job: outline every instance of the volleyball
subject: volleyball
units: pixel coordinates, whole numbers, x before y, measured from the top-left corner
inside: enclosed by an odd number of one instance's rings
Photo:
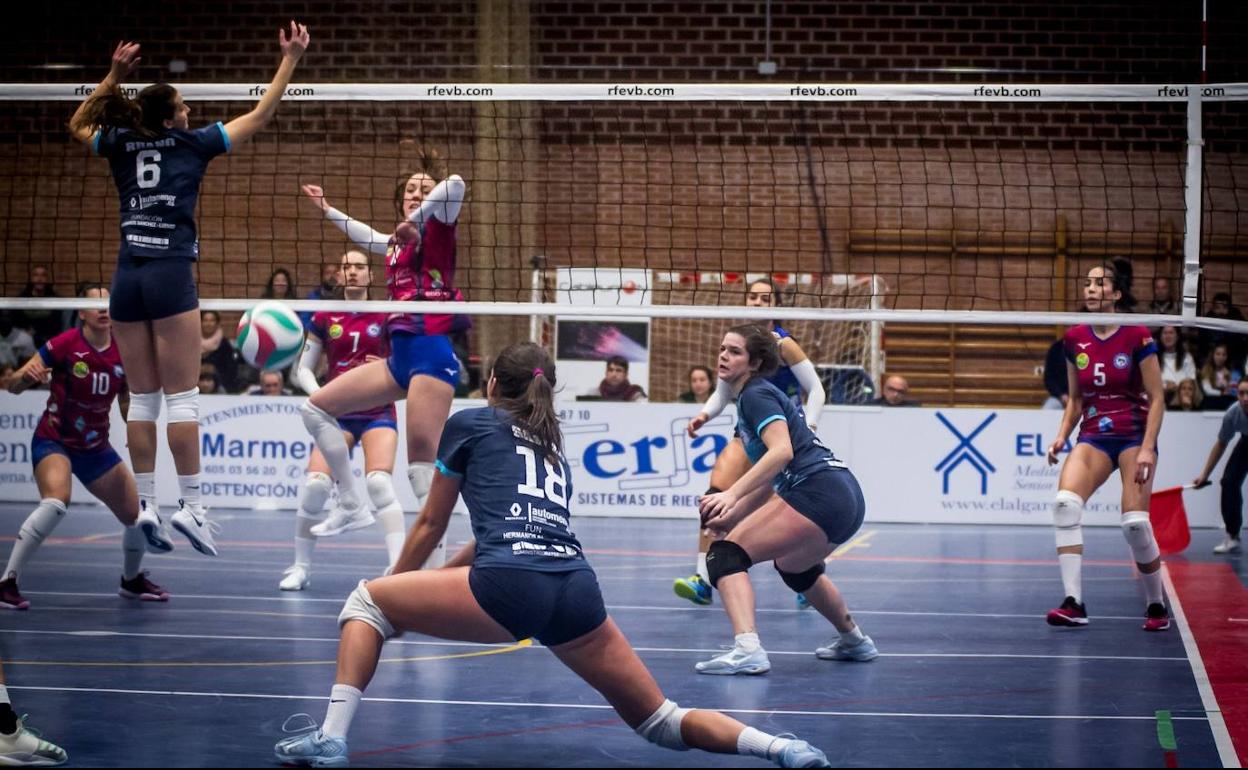
[[[266,371],[281,370],[290,365],[300,354],[304,339],[304,328],[300,319],[294,312],[281,303],[269,301],[259,303],[241,317],[237,331],[236,346],[243,358],[254,367]]]

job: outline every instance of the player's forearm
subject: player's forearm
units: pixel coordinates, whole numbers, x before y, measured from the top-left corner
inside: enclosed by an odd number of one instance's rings
[[[771,483],[793,457],[792,446],[782,447],[769,447],[766,453],[736,482],[730,488],[733,494],[739,499],[743,498],[753,493],[763,486]]]
[[[449,523],[449,512],[445,515],[431,515],[428,505],[421,513],[410,531],[400,555],[395,564],[393,572],[398,573],[417,570],[421,568],[432,554],[445,533]]]
[[[1142,447],[1156,451],[1157,441],[1164,415],[1165,409],[1164,399],[1150,399],[1150,402]]]

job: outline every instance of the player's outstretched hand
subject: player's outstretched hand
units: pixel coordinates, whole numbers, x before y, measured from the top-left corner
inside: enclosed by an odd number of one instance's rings
[[[292,61],[297,62],[306,50],[310,41],[310,37],[305,25],[298,24],[292,20],[290,24],[290,35],[288,39],[285,29],[279,30],[279,43],[284,57]]]
[[[140,44],[120,40],[112,55],[110,74],[116,82],[121,82],[136,69],[140,59],[139,55]]]

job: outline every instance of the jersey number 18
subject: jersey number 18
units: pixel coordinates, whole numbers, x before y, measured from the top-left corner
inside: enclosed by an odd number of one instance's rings
[[[545,472],[544,487],[538,487],[538,465],[535,451],[531,447],[517,445],[516,453],[522,456],[525,462],[525,482],[517,485],[517,493],[541,499],[547,499],[557,505],[566,509],[567,505],[567,480],[563,474],[562,463],[557,469],[544,457],[542,462]]]

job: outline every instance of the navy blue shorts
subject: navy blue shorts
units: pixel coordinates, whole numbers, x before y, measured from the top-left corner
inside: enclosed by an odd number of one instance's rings
[[[110,290],[109,314],[112,319],[121,322],[137,322],[158,320],[196,309],[199,305],[193,270],[194,259],[190,257],[119,259]]]
[[[543,572],[521,569],[473,566],[469,574],[469,584],[475,599],[485,612],[518,640],[534,637],[545,646],[555,646],[575,640],[596,629],[608,618],[596,575],[590,568],[558,572]]]
[[[447,383],[454,389],[460,382],[460,363],[455,355],[449,338],[442,335],[415,335],[396,330],[390,334],[391,351],[386,363],[398,387],[406,391],[413,376],[421,375],[429,376]]]
[[[1091,436],[1085,437],[1081,434],[1077,441],[1078,444],[1087,444],[1107,455],[1116,471],[1119,467],[1119,456],[1127,449],[1142,446],[1143,436],[1119,437],[1105,437]]]
[[[357,445],[361,441],[364,434],[373,429],[385,428],[397,431],[397,423],[395,418],[387,417],[338,418],[339,428],[353,436]]]
[[[843,468],[829,468],[825,470],[819,470],[792,484],[782,483],[777,484],[776,491],[779,496],[799,513],[813,522],[823,530],[829,543],[839,545],[845,543],[861,528],[865,515],[865,500],[860,486],[852,472]]]
[[[32,440],[31,449],[32,468],[36,468],[48,455],[59,454],[69,458],[72,472],[83,484],[89,486],[123,461],[110,444],[105,444],[99,449],[88,452],[79,452],[68,449],[55,440],[35,436]]]

